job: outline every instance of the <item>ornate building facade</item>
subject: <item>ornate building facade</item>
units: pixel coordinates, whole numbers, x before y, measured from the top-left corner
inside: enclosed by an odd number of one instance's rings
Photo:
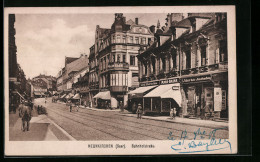
[[[145,112],[169,112],[171,107],[176,107],[178,116],[189,117],[205,117],[210,119],[221,118],[228,118],[228,61],[227,38],[227,19],[225,13],[189,13],[186,17],[182,14],[168,14],[166,20],[166,25],[161,29],[157,29],[155,36],[155,43],[149,48],[138,56],[139,64],[140,87],[150,87],[151,91],[142,97]]]
[[[116,13],[114,22],[111,27],[111,29],[107,29],[101,28],[97,25],[96,32],[96,38],[95,45],[90,48],[90,82],[95,83],[96,89],[98,85],[98,91],[95,91],[95,93],[100,92],[94,96],[92,96],[92,102],[95,103],[94,106],[101,107],[105,106],[101,103],[105,100],[110,103],[112,108],[117,108],[122,101],[123,105],[127,105],[128,97],[128,92],[138,87],[139,87],[138,74],[138,63],[137,56],[139,53],[140,49],[146,49],[154,40],[154,35],[147,26],[139,24],[137,17],[134,23],[131,19],[127,21],[126,20],[122,13]]]

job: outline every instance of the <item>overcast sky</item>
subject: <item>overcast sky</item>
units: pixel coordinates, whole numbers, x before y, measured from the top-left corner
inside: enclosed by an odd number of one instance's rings
[[[75,57],[79,57],[81,53],[89,54],[89,48],[94,44],[94,40],[96,25],[99,25],[103,28],[111,28],[111,26],[114,21],[114,14],[16,14],[16,18],[15,27],[16,31],[17,59],[25,73],[26,78],[32,78],[40,74],[44,74],[56,76],[59,70],[64,66],[65,56]],[[157,26],[158,18],[162,27],[165,23],[166,13],[162,14],[123,14],[126,16],[126,20],[132,19],[134,21],[135,17],[139,17],[139,23],[149,26],[153,25]]]

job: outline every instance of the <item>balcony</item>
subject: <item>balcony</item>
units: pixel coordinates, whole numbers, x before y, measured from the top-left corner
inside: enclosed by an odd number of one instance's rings
[[[113,63],[115,62],[110,63],[108,64],[108,68],[106,69],[111,70],[125,71],[129,71],[129,64],[128,63],[118,62]]]
[[[127,92],[128,91],[128,87],[126,86],[110,86],[110,91],[113,92]]]

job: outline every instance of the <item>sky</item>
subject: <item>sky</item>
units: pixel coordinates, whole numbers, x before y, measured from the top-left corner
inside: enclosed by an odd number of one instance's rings
[[[89,54],[89,49],[94,43],[96,25],[98,25],[102,28],[110,28],[114,21],[114,14],[108,14],[16,14],[16,19],[15,23],[16,35],[15,34],[17,49],[17,60],[21,67],[24,71],[27,78],[32,78],[40,74],[56,76],[58,72],[65,65],[65,56],[70,57],[79,57],[81,53]],[[147,25],[148,27],[152,25],[157,25],[158,20],[160,21],[160,25],[163,26],[166,21],[165,19],[167,14],[163,13],[161,14],[157,13],[153,14],[148,13],[142,14],[126,14],[125,12],[126,21],[130,19],[134,21],[137,16],[139,19],[139,24]]]

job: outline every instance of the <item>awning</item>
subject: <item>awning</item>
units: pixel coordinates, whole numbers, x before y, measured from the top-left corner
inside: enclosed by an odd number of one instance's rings
[[[134,90],[129,92],[128,94],[134,94],[143,93],[157,86],[147,86],[145,87],[140,87]]]
[[[61,98],[63,98],[67,95],[65,94],[60,97]]]
[[[34,92],[34,95],[39,96],[41,95],[41,92]]]
[[[72,95],[74,94],[70,93],[64,98],[69,99],[72,97],[74,96]]]
[[[168,91],[161,95],[161,98],[170,98],[174,99],[179,106],[181,106],[181,102],[182,98],[180,90],[176,90],[170,89]]]
[[[156,88],[144,96],[145,97],[161,97],[161,95],[167,91],[172,88],[173,84],[168,84],[164,85],[161,85]]]
[[[75,95],[74,97],[73,95],[73,99],[80,99],[80,94],[78,93],[76,94]]]
[[[100,92],[96,95],[92,98],[99,98],[105,100],[110,100],[111,98],[110,91],[106,91],[104,92]]]
[[[17,91],[17,94],[24,100],[25,100],[23,96]]]

